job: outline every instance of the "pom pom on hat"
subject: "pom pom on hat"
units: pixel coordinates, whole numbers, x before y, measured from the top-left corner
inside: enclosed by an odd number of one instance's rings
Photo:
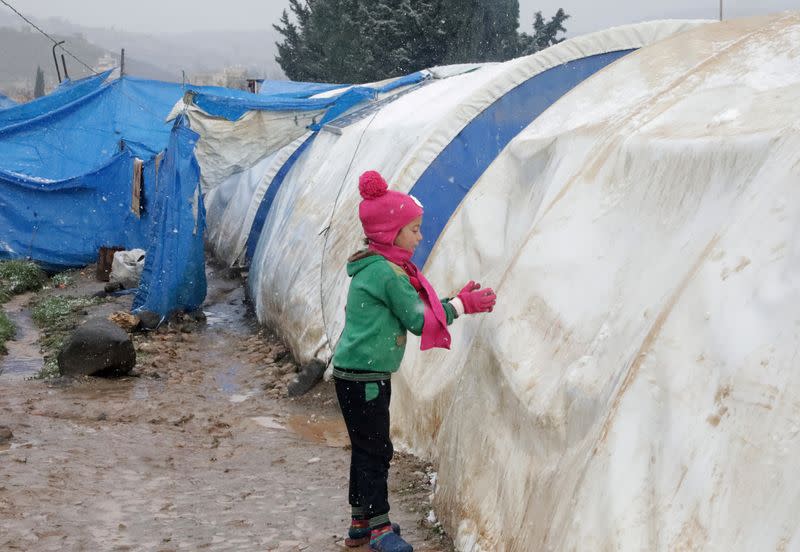
[[[363,199],[376,199],[386,194],[388,189],[388,185],[381,175],[377,171],[371,170],[363,173],[359,179],[359,191]]]
[[[371,170],[362,174],[359,179],[359,190],[363,199],[359,205],[359,215],[366,237],[373,242],[386,245],[392,245],[399,231],[414,219],[423,214],[423,209],[417,200],[408,194],[388,189],[388,185],[384,179],[378,172]]]

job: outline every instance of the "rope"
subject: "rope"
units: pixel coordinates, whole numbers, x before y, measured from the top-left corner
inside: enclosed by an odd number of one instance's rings
[[[60,42],[58,41],[35,24],[21,13],[13,6],[5,0],[0,0],[0,1],[26,22],[43,35],[52,41],[56,46]],[[60,48],[94,74],[99,74],[92,67],[85,63],[63,46],[60,46]]]
[[[322,316],[323,326],[331,352],[333,352],[333,346],[331,337],[328,333],[327,329],[328,325],[325,316],[323,289],[323,273],[325,257],[329,234],[330,225],[332,224],[337,205],[345,184],[348,180],[349,174],[365,134],[380,110],[376,110],[362,131],[342,182],[332,207],[330,223],[323,231],[325,235],[321,260],[320,265],[320,303]]]

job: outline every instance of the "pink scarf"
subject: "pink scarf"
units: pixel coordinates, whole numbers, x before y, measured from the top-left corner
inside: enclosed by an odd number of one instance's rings
[[[424,321],[421,338],[421,350],[427,350],[436,347],[450,350],[451,337],[447,328],[447,320],[444,308],[433,287],[411,260],[412,253],[395,245],[384,245],[370,241],[369,250],[376,252],[391,262],[403,268],[424,304]]]

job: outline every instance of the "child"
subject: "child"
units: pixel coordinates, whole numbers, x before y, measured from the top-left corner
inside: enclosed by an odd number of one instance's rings
[[[407,331],[421,336],[421,350],[437,347],[450,349],[450,337],[447,327],[458,315],[492,311],[496,298],[493,291],[470,281],[455,298],[440,300],[430,284],[411,261],[413,251],[422,239],[420,231],[423,208],[413,196],[389,190],[382,176],[373,170],[360,175],[359,188],[363,200],[359,207],[359,215],[369,248],[352,255],[346,269],[351,279],[347,300],[345,327],[333,358],[333,373],[337,395],[352,445],[349,493],[349,501],[352,508],[352,522],[346,542],[347,546],[358,546],[369,541],[371,550],[381,552],[413,552],[413,547],[400,537],[399,527],[390,523],[387,482],[389,466],[394,452],[389,433],[389,408],[391,392],[391,374],[398,369],[404,353]]]

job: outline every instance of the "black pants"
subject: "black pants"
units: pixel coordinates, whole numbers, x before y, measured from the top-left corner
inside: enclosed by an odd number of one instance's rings
[[[334,378],[338,400],[347,428],[352,446],[349,491],[349,502],[352,507],[363,509],[365,516],[371,519],[388,514],[390,507],[388,501],[388,472],[393,453],[393,448],[389,433],[390,420],[389,409],[391,394],[391,380],[372,382],[357,382]],[[374,395],[376,385],[379,394],[371,400],[367,400],[367,393]]]

